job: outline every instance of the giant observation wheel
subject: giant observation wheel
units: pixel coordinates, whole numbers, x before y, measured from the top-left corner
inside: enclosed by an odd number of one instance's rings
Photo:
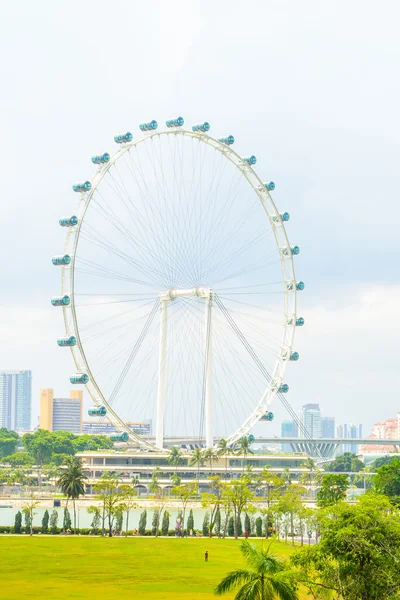
[[[305,285],[295,279],[294,260],[300,248],[290,245],[285,228],[290,214],[279,212],[271,196],[275,183],[262,181],[255,171],[256,156],[243,156],[233,150],[234,136],[211,137],[207,121],[185,129],[182,117],[168,120],[163,131],[154,120],[140,125],[141,135],[135,140],[130,132],[116,136],[117,151],[92,156],[96,170],[92,178],[72,187],[79,197],[74,214],[58,221],[66,230],[64,253],[53,257],[52,264],[61,267],[61,295],[52,298],[52,304],[63,308],[66,335],[58,339],[59,347],[70,347],[77,370],[70,378],[72,384],[85,386],[93,402],[88,415],[110,421],[115,429],[111,439],[151,450],[164,448],[166,437],[192,439],[211,447],[220,436],[232,444],[248,433],[261,420],[273,420],[270,407],[275,396],[289,391],[283,377],[288,363],[300,357],[293,347],[295,328],[305,323],[296,313],[296,295]],[[154,439],[141,434],[141,424],[147,419],[153,423]]]

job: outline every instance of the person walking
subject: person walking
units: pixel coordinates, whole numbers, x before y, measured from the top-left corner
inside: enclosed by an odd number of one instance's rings
[[[208,552],[206,549],[205,556],[205,562],[208,562]]]

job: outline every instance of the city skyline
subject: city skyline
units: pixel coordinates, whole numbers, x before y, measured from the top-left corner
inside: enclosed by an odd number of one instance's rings
[[[59,292],[59,276],[51,267],[51,256],[62,249],[58,219],[72,211],[71,184],[87,176],[91,154],[117,133],[136,127],[141,115],[160,118],[182,113],[191,123],[206,118],[223,132],[233,132],[242,146],[254,153],[263,172],[276,183],[276,200],[291,214],[290,237],[303,248],[295,269],[307,284],[298,306],[307,323],[301,336],[295,338],[300,357],[297,367],[288,371],[289,401],[295,412],[306,402],[320,402],[342,422],[356,422],[364,404],[369,407],[362,420],[367,431],[381,418],[397,411],[396,399],[400,385],[395,346],[400,327],[397,317],[400,287],[393,275],[397,266],[397,150],[400,139],[397,114],[400,93],[388,73],[396,70],[395,19],[385,5],[378,11],[363,3],[363,36],[353,39],[359,23],[359,4],[346,6],[346,19],[331,6],[315,2],[310,5],[311,20],[300,5],[257,5],[260,19],[231,10],[231,28],[242,31],[242,46],[253,46],[252,60],[245,60],[235,35],[223,40],[215,24],[206,18],[208,4],[182,3],[179,12],[183,32],[173,47],[165,41],[174,19],[167,9],[149,2],[147,7],[116,7],[114,15],[97,13],[95,39],[99,41],[111,25],[116,31],[122,21],[135,29],[135,36],[110,48],[106,66],[93,65],[92,46],[88,46],[86,26],[93,14],[88,6],[72,2],[69,12],[50,2],[44,4],[48,21],[39,20],[34,5],[6,5],[0,40],[2,56],[13,56],[14,68],[11,77],[6,64],[0,66],[4,80],[10,81],[0,99],[1,114],[7,114],[0,153],[3,167],[2,190],[5,199],[1,245],[2,256],[10,257],[3,265],[0,322],[4,343],[0,349],[0,363],[5,369],[28,364],[35,374],[33,381],[33,415],[38,414],[40,387],[52,387],[65,396],[74,367],[71,357],[55,346],[63,329],[62,317],[50,306],[49,299]],[[381,243],[376,226],[376,196],[378,188],[389,215],[385,245]],[[155,38],[143,61],[138,59],[124,94],[116,96],[114,82],[132,72],[132,56],[140,56],[150,34]],[[32,161],[23,161],[16,140],[23,140],[25,156],[40,156],[40,168]],[[383,381],[390,381],[393,393],[375,402]],[[269,76],[255,95],[253,83],[266,68]],[[224,17],[226,4],[213,5],[217,22]],[[271,408],[279,420],[288,416],[277,402]],[[86,88],[85,96],[75,94],[76,84]],[[70,31],[76,32],[76,44],[69,46]],[[322,48],[316,57],[310,38]],[[78,9],[83,18],[77,23],[73,11]],[[216,55],[224,68],[217,74]],[[263,28],[266,22],[272,24],[266,37]]]

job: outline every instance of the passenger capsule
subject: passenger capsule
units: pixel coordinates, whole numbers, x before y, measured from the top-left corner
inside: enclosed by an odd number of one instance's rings
[[[296,288],[299,292],[300,291],[304,290],[305,286],[304,282],[301,281],[296,283]]]
[[[292,352],[290,355],[290,361],[298,361],[299,359],[299,353],[297,352]]]
[[[63,255],[56,255],[52,257],[52,261],[53,265],[59,266],[62,265],[69,265],[71,262],[71,257],[67,254]]]
[[[93,406],[88,409],[88,415],[91,416],[104,416],[107,414],[107,410],[106,407],[102,406],[96,407],[98,406]]]
[[[290,217],[290,214],[286,212],[279,215],[280,216],[275,215],[271,218],[274,222],[278,222],[280,221],[285,222],[289,221]]]
[[[250,165],[252,165],[256,164],[257,160],[255,156],[253,155],[249,156],[251,157],[243,157],[243,160]]]
[[[248,437],[248,441],[249,443],[253,443],[255,440],[255,439],[254,435],[250,434]]]
[[[79,183],[72,186],[74,192],[86,192],[90,190],[91,188],[92,187],[90,182],[88,181],[87,181],[83,183]]]
[[[269,191],[273,191],[275,188],[275,183],[271,181],[272,182],[264,182],[264,184],[265,188]]]
[[[78,223],[78,218],[74,215],[70,217],[63,217],[59,219],[59,224],[63,227],[72,227],[77,225]]]
[[[207,122],[202,123],[196,124],[192,126],[192,131],[195,132],[206,132],[210,130],[210,124]]]
[[[176,118],[167,120],[166,123],[167,128],[182,127],[184,124],[184,120],[182,117],[178,117]]]
[[[217,140],[220,142],[227,145],[232,145],[235,141],[235,140],[234,136],[230,135],[229,136],[220,138]]]
[[[105,153],[101,155],[96,155],[91,157],[92,162],[95,164],[104,164],[110,161],[110,155],[107,153]]]
[[[51,304],[54,306],[68,306],[70,303],[70,296],[66,295],[62,296],[53,297],[51,300]]]
[[[77,345],[76,344],[76,339],[74,336],[71,336],[67,337],[60,338],[57,340],[57,344],[61,347],[65,347],[68,346],[68,347]]]
[[[279,388],[278,389],[279,392],[282,393],[287,393],[289,390],[289,386],[286,384],[281,384]]]
[[[70,383],[73,384],[87,384],[89,381],[89,376],[85,373],[77,373],[70,376]]]
[[[293,246],[295,247],[286,248],[288,247],[282,248],[281,247],[281,252],[283,256],[296,255],[298,255],[300,252],[300,248],[297,246]]]
[[[114,137],[114,141],[119,144],[128,143],[126,142],[131,142],[133,138],[132,134],[129,132],[128,132],[124,134],[119,134],[115,136]]]
[[[157,121],[153,120],[151,122],[145,123],[140,124],[139,127],[141,131],[147,131],[156,130],[158,126],[158,125]]]
[[[110,439],[114,442],[121,441],[125,442],[129,440],[129,436],[127,432],[123,432],[119,433],[114,433],[110,435]]]
[[[265,421],[272,421],[274,418],[274,414],[271,412],[266,412],[261,418],[260,420]]]
[[[296,319],[296,326],[303,326],[305,322],[304,318],[300,317]]]

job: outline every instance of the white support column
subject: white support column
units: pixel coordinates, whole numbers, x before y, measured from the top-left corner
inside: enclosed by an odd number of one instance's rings
[[[210,290],[205,302],[205,358],[206,362],[205,369],[205,418],[206,440],[206,448],[212,448],[214,444],[213,417],[212,377],[212,305],[213,295],[211,290]]]
[[[156,446],[163,449],[164,431],[164,414],[165,406],[166,384],[166,372],[167,337],[168,321],[168,300],[164,299],[161,299],[160,304],[160,337],[159,360],[158,387],[156,421]]]

